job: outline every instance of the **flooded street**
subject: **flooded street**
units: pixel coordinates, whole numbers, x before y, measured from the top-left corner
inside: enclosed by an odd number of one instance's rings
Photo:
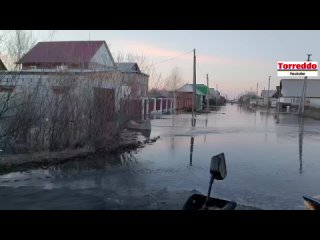
[[[280,114],[278,121],[273,113],[267,114],[264,109],[255,111],[228,104],[222,107],[216,112],[197,116],[196,127],[191,128],[191,114],[164,115],[159,119],[152,120],[151,137],[161,136],[159,140],[135,152],[114,156],[99,155],[92,159],[70,162],[46,169],[37,169],[0,175],[0,209],[180,209],[192,190],[196,190],[206,194],[208,185],[210,158],[214,155],[225,152],[228,174],[226,180],[213,182],[212,196],[233,200],[238,203],[264,209],[304,209],[302,195],[319,195],[320,165],[318,149],[320,145],[320,121],[306,118],[302,120],[297,116],[288,114]],[[180,193],[180,200],[174,203],[170,196]]]

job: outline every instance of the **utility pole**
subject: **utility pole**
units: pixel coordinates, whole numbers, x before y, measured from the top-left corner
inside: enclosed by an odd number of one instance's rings
[[[267,109],[269,109],[269,99],[270,85],[270,80],[271,76],[269,76],[268,86],[267,99]]]
[[[193,53],[194,53],[193,68],[193,96],[192,113],[192,126],[195,126],[196,112],[196,99],[197,101],[196,96],[196,52],[194,48]]]
[[[301,108],[301,112],[300,112],[303,116],[304,112],[305,98],[306,94],[307,84],[307,76],[305,76],[303,84],[302,93],[302,97],[300,101],[299,108],[300,111],[300,106],[302,106]],[[308,57],[307,61],[309,62],[310,60],[310,56],[312,56],[312,54],[308,54],[307,53]]]
[[[256,93],[258,97],[258,86],[259,84],[257,82],[257,92]]]
[[[209,81],[208,74],[206,75],[207,77],[207,111],[209,111]]]

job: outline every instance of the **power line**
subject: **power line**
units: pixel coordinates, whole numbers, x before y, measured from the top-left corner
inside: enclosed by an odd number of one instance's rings
[[[197,61],[197,67],[200,71],[203,76],[206,77],[206,74],[202,71],[202,67],[201,69],[199,65]]]
[[[166,59],[155,63],[149,64],[149,66],[151,66],[154,65],[152,66],[159,64],[170,61],[177,58],[188,54],[194,51],[192,50],[184,53],[171,58]]]

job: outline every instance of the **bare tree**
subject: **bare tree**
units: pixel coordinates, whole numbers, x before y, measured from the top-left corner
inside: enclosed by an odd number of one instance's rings
[[[126,105],[122,109],[121,100],[127,100],[128,104],[137,103],[142,104],[138,93],[141,83],[134,78],[130,78],[125,82],[122,73],[116,70],[100,71],[93,70],[89,71],[76,71],[65,69],[61,69],[49,74],[38,71],[27,76],[28,80],[21,81],[20,71],[10,72],[10,77],[5,77],[1,85],[11,86],[15,87],[19,81],[19,91],[15,93],[8,92],[5,96],[7,104],[0,104],[0,112],[7,112],[11,109],[13,113],[7,119],[0,115],[0,137],[1,145],[9,145],[14,149],[31,152],[48,150],[53,151],[85,146],[96,148],[103,148],[111,144],[117,143],[117,138],[119,134],[119,122],[127,120],[130,116],[133,105]],[[22,51],[12,51],[16,56],[21,55]],[[20,141],[22,147],[16,147]],[[141,118],[141,109],[139,114]]]
[[[0,73],[0,119],[1,121],[0,138],[17,137],[15,136],[20,135],[16,133],[19,132],[21,119],[18,117],[20,113],[24,112],[28,109],[24,107],[24,102],[19,99],[22,96],[15,91],[14,91],[19,81],[20,75],[20,71],[13,74],[9,74],[9,72],[5,71]],[[34,44],[35,40],[31,31],[15,30],[7,30],[1,32],[0,46],[1,54],[0,56],[8,69],[10,70],[15,69],[15,62],[19,60]],[[18,116],[14,118],[11,117],[14,115]]]
[[[178,89],[182,84],[182,79],[180,71],[178,67],[174,67],[171,71],[165,82],[165,88],[170,91],[174,91]]]
[[[149,76],[149,83],[148,89],[160,89],[164,87],[165,85],[165,80],[162,76],[162,73],[157,72],[155,67],[152,63],[148,62],[147,58],[143,55],[134,54],[130,53],[119,52],[117,55],[116,60],[118,62],[136,62],[138,65],[141,71]]]
[[[169,76],[166,80],[165,88],[170,91],[172,91],[174,100],[174,109],[176,109],[176,91],[182,84],[182,80],[180,72],[178,68],[176,67],[174,68],[173,68]]]
[[[12,70],[17,68],[16,62],[22,58],[32,47],[36,44],[37,40],[34,34],[31,30],[7,30],[9,31],[5,31],[4,36],[3,47],[7,57],[4,60],[7,67]]]

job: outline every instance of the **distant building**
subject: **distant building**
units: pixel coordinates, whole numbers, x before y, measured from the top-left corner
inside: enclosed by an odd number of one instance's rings
[[[262,90],[261,93],[261,97],[264,98],[268,98],[269,96],[269,98],[273,97],[273,95],[278,91],[274,90],[268,90],[270,91],[266,90]]]
[[[262,90],[261,93],[261,97],[263,100],[263,105],[265,105],[266,106],[268,102],[268,98],[269,100],[269,104],[275,107],[275,102],[276,102],[278,97],[277,96],[277,90]],[[260,101],[256,104],[261,105],[261,101]]]
[[[219,100],[220,98],[220,92],[219,91],[214,89],[215,88],[209,88],[209,94],[210,92],[209,96],[209,99],[215,99]]]
[[[281,95],[279,101],[283,103],[289,104],[293,106],[297,106],[299,105],[302,94],[303,83],[304,79],[281,79],[280,82],[280,89]],[[320,108],[320,79],[307,79],[307,84],[305,100],[305,105],[313,107]]]
[[[120,70],[123,74],[124,83],[129,85],[133,94],[137,97],[146,96],[148,92],[148,82],[149,76],[141,71],[137,63],[135,62],[118,62],[120,63],[116,63],[118,70]]]
[[[177,103],[176,108],[179,109],[187,109],[192,108],[193,102],[192,104],[193,96],[193,84],[186,84],[180,88],[175,92],[177,92],[176,96],[177,100],[176,99]],[[196,110],[201,110],[205,102],[205,98],[207,93],[207,89],[209,89],[203,84],[197,84],[196,87]]]

